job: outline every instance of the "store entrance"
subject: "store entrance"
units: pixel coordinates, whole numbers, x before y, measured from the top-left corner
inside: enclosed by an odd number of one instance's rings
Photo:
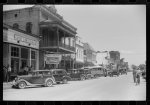
[[[17,58],[11,58],[11,63],[12,73],[14,74],[18,74],[19,70],[19,59]]]

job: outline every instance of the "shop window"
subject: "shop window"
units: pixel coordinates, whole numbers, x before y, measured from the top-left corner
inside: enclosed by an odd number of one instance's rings
[[[19,57],[19,48],[17,47],[11,47],[11,56],[15,57]]]
[[[14,23],[13,26],[13,28],[18,29],[19,29],[19,27],[18,23]]]
[[[28,49],[24,48],[21,48],[21,58],[29,59],[28,58]]]
[[[35,51],[31,51],[31,59],[35,59],[36,58],[35,55]]]
[[[26,25],[26,32],[31,33],[32,33],[32,23],[31,22],[27,22]]]

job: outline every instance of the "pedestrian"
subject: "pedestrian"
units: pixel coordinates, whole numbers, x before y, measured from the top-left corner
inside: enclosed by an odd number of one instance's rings
[[[11,67],[8,63],[7,70],[7,81],[8,83],[11,79]]]
[[[133,73],[133,78],[135,84],[136,82],[136,70],[134,68]]]
[[[25,66],[24,69],[24,75],[28,75],[28,70],[29,72],[28,68],[29,70],[28,66]]]
[[[141,73],[142,73],[140,69],[138,67],[138,70],[136,72],[136,85],[139,85],[140,83],[140,79]]]
[[[29,72],[33,71],[32,70],[32,65],[28,68]]]
[[[8,71],[6,66],[3,66],[3,82],[6,81],[7,81],[7,71]]]

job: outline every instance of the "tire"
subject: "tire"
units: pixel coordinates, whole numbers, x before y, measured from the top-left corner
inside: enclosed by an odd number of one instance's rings
[[[85,80],[85,76],[81,76],[80,79],[81,80]]]
[[[63,84],[67,84],[68,82],[68,81],[65,77],[63,80]]]
[[[51,87],[53,84],[52,80],[48,79],[45,84],[46,87]]]
[[[23,89],[26,88],[26,83],[24,81],[20,81],[22,82],[19,82],[18,87],[19,89]]]

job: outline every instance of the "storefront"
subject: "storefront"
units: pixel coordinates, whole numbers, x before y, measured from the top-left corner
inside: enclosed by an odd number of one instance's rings
[[[3,25],[3,66],[7,66],[6,67],[11,64],[12,74],[20,74],[18,73],[23,72],[24,67],[27,66],[32,66],[33,71],[34,70],[39,68],[39,64],[38,60],[39,56],[39,37],[32,36],[24,32],[17,30],[14,29],[9,26],[5,25]]]

